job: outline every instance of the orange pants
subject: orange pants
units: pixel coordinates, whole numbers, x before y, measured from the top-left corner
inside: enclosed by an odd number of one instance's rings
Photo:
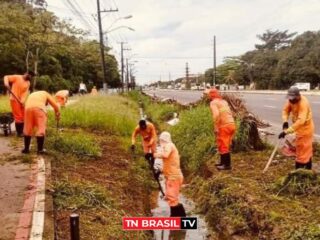
[[[176,179],[173,180],[169,179],[166,178],[165,185],[166,186],[165,199],[168,203],[170,207],[178,205],[179,201],[179,197],[180,189],[182,185],[183,181],[183,177]]]
[[[218,148],[219,155],[220,154],[225,154],[230,152],[230,148],[232,141],[234,135],[236,130],[235,124],[229,124],[222,127],[218,128],[218,133],[216,137],[217,138],[216,141]]]
[[[27,108],[25,112],[25,120],[24,131],[24,135],[28,136],[32,136],[33,134],[34,129],[36,129],[36,136],[44,136],[45,134],[47,122],[47,115],[42,109],[38,108]]]
[[[10,102],[11,107],[15,122],[18,123],[23,123],[24,121],[24,106],[21,104],[15,99],[11,99]]]
[[[61,105],[59,106],[65,106],[66,102],[66,99],[65,98],[60,96],[56,96],[56,98],[57,102]]]
[[[313,135],[298,135],[297,133],[296,138],[296,162],[303,164],[304,164],[308,163],[310,159],[313,155],[313,145],[312,147],[313,139]]]
[[[143,141],[143,150],[145,154],[149,153],[151,150],[151,153],[155,153],[156,149],[156,142],[153,143],[151,147],[147,146],[149,145],[149,141]]]

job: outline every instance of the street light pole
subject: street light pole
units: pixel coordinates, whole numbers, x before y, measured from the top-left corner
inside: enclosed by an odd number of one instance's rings
[[[212,75],[212,79],[213,85],[215,88],[216,82],[216,36],[214,36],[213,41],[213,64]]]

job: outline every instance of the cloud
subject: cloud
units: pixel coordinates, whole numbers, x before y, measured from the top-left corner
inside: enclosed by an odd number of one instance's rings
[[[320,20],[320,0],[314,0],[223,0],[138,0],[104,0],[103,8],[118,7],[120,11],[115,14],[107,14],[104,20],[104,25],[107,26],[120,16],[133,15],[133,19],[120,21],[116,24],[132,26],[136,31],[134,33],[123,30],[111,33],[109,38],[115,54],[119,54],[119,41],[128,41],[132,51],[129,55],[137,52],[137,78],[140,83],[146,83],[161,79],[168,79],[170,74],[172,78],[178,77],[184,74],[185,63],[189,61],[190,71],[194,73],[203,72],[212,65],[212,39],[215,34],[217,38],[217,51],[218,63],[222,62],[224,57],[242,54],[254,48],[254,44],[259,42],[255,35],[263,33],[267,29],[289,30],[291,32],[297,32],[301,33],[308,30],[319,30],[318,24]],[[87,13],[86,17],[90,19],[90,14],[97,12],[92,0],[77,0],[78,5]],[[49,5],[57,5],[61,8],[66,8],[62,1],[48,0]],[[55,9],[55,12],[60,16],[73,16],[70,12]],[[81,22],[74,17],[74,24],[81,26]],[[96,24],[91,17],[92,24]]]

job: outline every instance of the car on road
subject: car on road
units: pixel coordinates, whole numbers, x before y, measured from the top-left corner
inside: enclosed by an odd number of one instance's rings
[[[293,86],[298,88],[299,90],[304,91],[310,91],[310,83],[304,82],[298,82],[293,85]]]

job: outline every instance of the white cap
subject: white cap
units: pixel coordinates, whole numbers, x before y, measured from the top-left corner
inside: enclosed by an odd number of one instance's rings
[[[172,142],[170,133],[165,131],[166,132],[162,132],[160,135],[159,139],[168,143],[171,143]]]

